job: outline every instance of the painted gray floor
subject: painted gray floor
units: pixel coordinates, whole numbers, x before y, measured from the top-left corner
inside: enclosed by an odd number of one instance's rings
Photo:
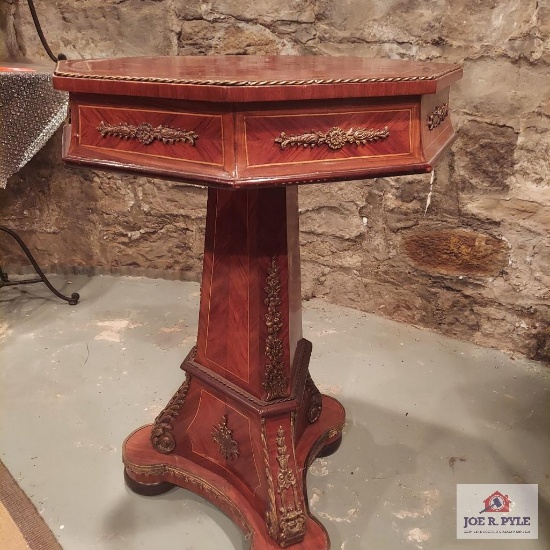
[[[309,496],[312,509],[329,530],[333,549],[351,550],[438,549],[550,549],[550,377],[547,367],[362,313],[313,300],[304,304],[304,336],[313,341],[312,373],[321,390],[342,400],[349,415],[340,452],[314,463],[309,474]],[[238,530],[221,512],[187,491],[177,490],[156,498],[138,497],[123,485],[120,445],[130,430],[152,421],[182,381],[181,360],[194,343],[199,297],[198,284],[138,278],[80,277],[67,286],[60,277],[53,280],[68,292],[79,291],[83,301],[74,308],[56,300],[42,285],[0,290],[0,447],[2,459],[35,504],[66,550],[99,550],[176,548],[180,550],[243,550],[249,547]],[[513,541],[456,541],[455,497],[457,483],[539,483],[539,540]]]

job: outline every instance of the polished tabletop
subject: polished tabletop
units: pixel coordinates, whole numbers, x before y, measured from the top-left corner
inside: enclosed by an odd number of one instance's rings
[[[263,101],[273,98],[273,88],[280,89],[278,99],[313,99],[434,93],[462,76],[461,65],[402,60],[355,57],[297,56],[175,56],[171,57],[144,57],[86,60],[68,60],[60,61],[55,72],[56,87],[70,91],[81,89],[81,84],[74,84],[75,80],[87,79],[90,93],[111,93],[165,97],[229,101]]]

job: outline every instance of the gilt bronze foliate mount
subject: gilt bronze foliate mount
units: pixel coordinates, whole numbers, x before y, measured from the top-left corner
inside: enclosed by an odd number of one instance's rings
[[[186,130],[159,125],[155,126],[145,122],[143,122],[137,126],[126,123],[114,124],[107,124],[102,120],[97,129],[103,137],[113,136],[122,139],[136,139],[144,145],[148,145],[157,140],[167,144],[174,144],[178,142],[186,142],[194,146],[199,136],[193,131]]]
[[[337,150],[342,149],[345,145],[350,144],[357,146],[364,145],[369,142],[377,141],[387,139],[391,133],[386,125],[383,129],[370,129],[352,128],[346,131],[339,127],[333,127],[328,132],[312,131],[297,135],[288,135],[284,132],[281,132],[280,136],[274,140],[278,143],[283,150],[290,146],[316,147],[324,145],[333,150]]]
[[[428,117],[428,129],[431,131],[440,126],[447,117],[449,113],[449,108],[447,102],[435,108],[432,113]]]
[[[238,443],[233,438],[233,432],[228,428],[227,424],[228,420],[227,415],[224,415],[220,423],[212,428],[212,438],[219,446],[219,451],[226,460],[232,460],[239,457],[240,453],[238,447]]]

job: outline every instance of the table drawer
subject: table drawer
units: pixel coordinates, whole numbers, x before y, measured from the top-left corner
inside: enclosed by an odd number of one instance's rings
[[[285,166],[315,163],[319,168],[325,163],[356,161],[367,162],[371,159],[410,155],[413,149],[413,123],[416,105],[408,104],[397,107],[375,106],[349,108],[343,110],[321,109],[317,112],[269,114],[244,114],[246,161],[249,168],[264,166]]]
[[[82,95],[73,99],[70,124],[67,128],[63,157],[66,162],[114,169],[151,176],[234,188],[270,185],[276,182],[287,184],[359,178],[420,172],[428,170],[423,153],[421,135],[420,97],[399,98],[389,101],[376,99],[319,102],[306,100],[298,102],[232,105],[213,104],[204,102],[160,101],[132,98],[100,102],[94,96]]]
[[[76,113],[77,123],[77,146],[96,150],[96,154],[119,158],[137,164],[150,165],[151,162],[174,161],[179,163],[224,166],[223,126],[222,115],[136,107],[126,108],[104,105],[94,105],[78,104]],[[73,112],[73,124],[75,116]]]

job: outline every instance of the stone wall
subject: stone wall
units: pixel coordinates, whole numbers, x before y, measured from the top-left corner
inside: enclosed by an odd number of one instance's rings
[[[458,140],[436,169],[434,181],[425,176],[308,186],[300,188],[304,296],[314,296],[436,330],[457,337],[546,360],[550,359],[550,99],[550,0],[353,0],[341,1],[319,0],[58,0],[54,2],[36,1],[52,49],[74,58],[138,55],[278,54],[383,56],[464,63],[465,77],[453,91],[451,103]],[[0,193],[0,222],[18,228],[42,261],[56,269],[92,270],[197,278],[200,271],[205,194],[202,189],[174,183],[63,167],[60,163],[60,138],[58,134]],[[26,1],[2,0],[0,21],[3,55],[13,58],[46,59],[33,30]],[[13,246],[3,239],[1,245],[6,264],[24,263]]]

